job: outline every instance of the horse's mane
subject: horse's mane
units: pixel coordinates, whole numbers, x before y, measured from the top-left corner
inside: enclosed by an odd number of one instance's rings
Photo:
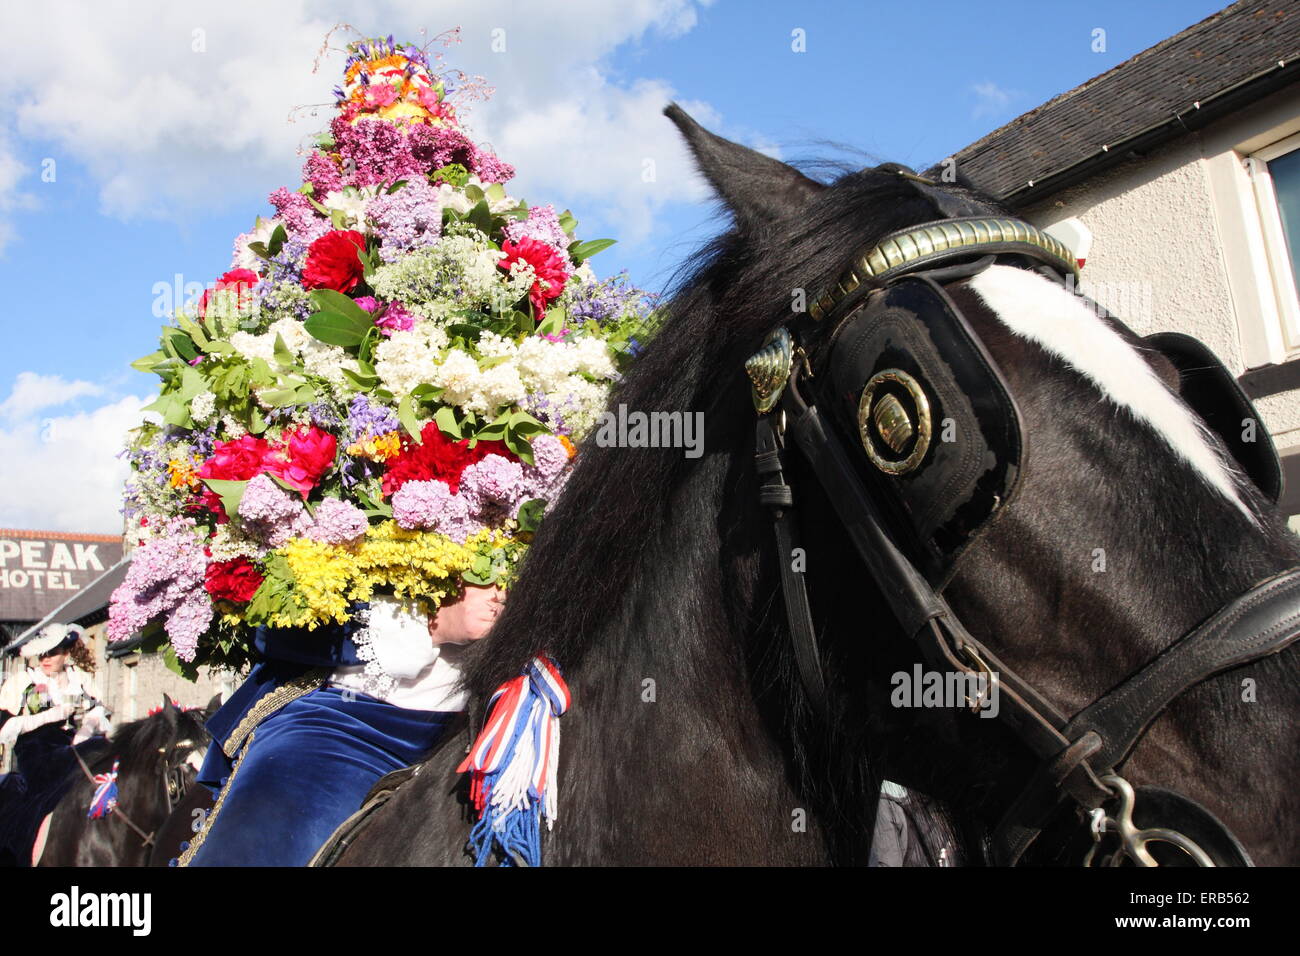
[[[207,734],[203,727],[203,711],[175,709],[175,719],[168,719],[165,707],[164,710],[116,727],[108,747],[91,765],[96,771],[109,769],[95,764],[111,764],[112,759],[121,760],[120,773],[129,774],[153,770],[157,764],[160,748],[168,748],[175,740],[189,737],[198,742],[206,739]]]

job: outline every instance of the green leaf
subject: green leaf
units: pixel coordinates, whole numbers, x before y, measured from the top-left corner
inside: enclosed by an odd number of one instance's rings
[[[238,481],[204,478],[201,481],[212,491],[219,496],[227,516],[233,518],[237,516],[239,505],[248,484],[248,480]]]
[[[617,240],[609,239],[598,239],[576,243],[569,247],[568,251],[575,263],[580,264],[594,255],[615,244]]]
[[[546,505],[545,499],[536,498],[528,500],[522,503],[517,514],[517,519],[520,533],[535,533],[540,525]]]
[[[492,234],[492,215],[486,200],[479,200],[474,207],[469,210],[464,220],[470,222],[486,236]]]
[[[136,360],[131,363],[131,368],[143,373],[152,373],[156,372],[156,367],[167,360],[166,354],[162,351],[158,350]]]
[[[378,385],[380,380],[377,375],[371,374],[359,373],[355,372],[349,368],[343,367],[341,370],[345,378],[358,389],[363,391],[367,391]]]
[[[373,351],[381,336],[378,327],[372,325],[363,338],[358,348],[358,358],[360,362],[364,362],[368,364],[371,360]]]
[[[309,202],[321,215],[332,219],[331,213],[328,209],[318,202],[309,194],[304,193],[307,197]]]
[[[265,390],[258,393],[258,400],[277,408],[298,404],[297,390],[292,388],[283,388],[285,389]]]
[[[408,393],[399,403],[398,414],[399,419],[408,433],[417,444],[422,444],[420,433],[420,425],[414,411],[414,397]]]
[[[563,307],[554,306],[547,310],[546,316],[541,323],[537,324],[536,330],[538,335],[553,335],[558,333],[564,326],[567,314]]]
[[[192,682],[196,681],[198,674],[198,667],[196,663],[183,661],[178,657],[174,645],[169,643],[163,653],[163,660],[166,667],[175,673]]]
[[[182,312],[176,311],[175,316],[178,326],[187,333],[196,345],[201,349],[206,349],[208,339],[201,326]]]
[[[370,314],[363,309],[350,297],[331,289],[317,289],[310,292],[310,297],[318,309],[342,314],[368,324],[373,324],[373,320]]]
[[[445,405],[438,409],[434,416],[434,421],[442,432],[449,437],[458,440],[464,438],[461,425],[457,420],[454,407]]]
[[[386,194],[392,194],[394,193],[407,184],[408,180],[403,179],[396,181],[386,188]]]
[[[281,334],[277,333],[274,346],[274,358],[279,365],[285,368],[292,368],[296,365],[296,361],[293,355],[287,347],[283,339]]]
[[[281,223],[276,226],[266,246],[269,257],[274,257],[280,252],[287,237],[285,226]]]
[[[502,201],[506,196],[503,185],[499,183],[494,183],[488,187],[485,193],[486,198],[494,202]]]
[[[558,223],[563,231],[567,233],[572,234],[577,225],[577,221],[569,210],[566,209],[558,218]]]
[[[321,311],[313,314],[304,323],[305,330],[315,338],[328,344],[344,347],[359,347],[368,332],[373,326],[373,320],[368,316],[363,320],[335,311]]]

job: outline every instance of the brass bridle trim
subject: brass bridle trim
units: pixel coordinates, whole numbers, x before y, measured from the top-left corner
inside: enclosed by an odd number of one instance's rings
[[[1022,251],[1048,262],[1066,273],[1078,276],[1078,266],[1073,254],[1065,244],[1032,225],[1016,219],[995,217],[944,220],[921,225],[890,235],[856,259],[833,286],[814,299],[808,310],[813,319],[820,320],[832,311],[836,305],[868,279],[881,281],[893,278],[921,263],[932,263],[959,255],[995,252],[1003,254]]]

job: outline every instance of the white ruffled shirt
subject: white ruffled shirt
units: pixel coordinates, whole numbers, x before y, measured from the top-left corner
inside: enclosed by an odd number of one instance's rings
[[[403,708],[434,711],[464,711],[469,697],[455,687],[460,676],[459,659],[465,648],[450,644],[434,645],[428,628],[428,619],[419,609],[390,598],[377,597],[371,600],[367,624],[351,636],[363,665],[337,667],[330,676],[329,685],[369,695]]]

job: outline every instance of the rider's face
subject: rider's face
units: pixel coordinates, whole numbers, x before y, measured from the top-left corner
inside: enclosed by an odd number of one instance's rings
[[[43,672],[48,675],[59,673],[65,669],[68,655],[66,651],[49,652],[41,656],[40,661],[40,665]]]

